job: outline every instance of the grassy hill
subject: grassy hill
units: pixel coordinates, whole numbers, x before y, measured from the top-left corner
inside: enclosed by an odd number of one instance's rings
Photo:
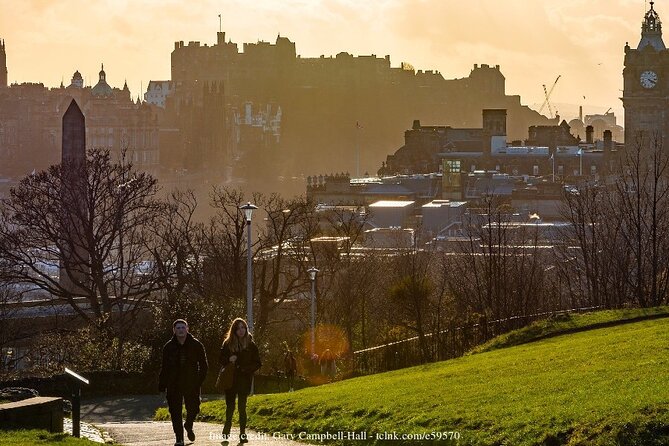
[[[669,445],[669,318],[643,321],[549,338],[513,347],[498,349],[447,361],[354,379],[291,393],[255,396],[249,400],[249,424],[261,432],[324,434],[342,431],[367,432],[368,441],[331,440],[335,444],[386,444],[539,445]],[[379,441],[374,436],[384,432],[406,434],[458,432],[459,441],[431,440]],[[202,419],[223,421],[225,409],[223,401],[203,404]],[[166,410],[161,410],[156,416],[166,418]]]
[[[565,313],[534,322],[525,327],[499,336],[475,348],[470,354],[474,354],[527,343],[555,336],[562,335],[639,321],[669,317],[669,306],[660,306],[662,307],[606,310],[584,313]]]
[[[51,433],[41,430],[0,431],[0,445],[22,446],[35,445],[50,445],[73,446],[96,445],[96,443],[85,439],[75,438],[67,434],[61,433]]]

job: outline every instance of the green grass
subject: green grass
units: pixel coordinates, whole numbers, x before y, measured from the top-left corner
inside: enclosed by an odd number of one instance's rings
[[[586,331],[427,365],[358,378],[284,394],[254,396],[249,399],[249,425],[262,432],[317,433],[344,431],[366,431],[371,440],[354,444],[455,444],[447,441],[423,442],[390,442],[374,441],[374,434],[383,432],[414,433],[438,431],[458,431],[461,445],[633,445],[656,446],[669,444],[669,319],[657,319]],[[205,420],[223,422],[225,410],[224,402],[217,401],[204,404],[201,416]],[[169,416],[162,408],[156,415],[163,420]],[[344,441],[335,444],[352,444]]]
[[[633,322],[645,319],[669,317],[669,306],[651,308],[608,310],[578,314],[562,314],[532,323],[526,327],[501,335],[473,349],[470,353],[480,353],[522,344],[557,335],[567,334],[587,329]]]
[[[24,430],[8,431],[0,430],[0,445],[12,445],[16,446],[39,445],[51,445],[51,444],[67,446],[88,445],[95,445],[97,443],[84,439],[75,438],[67,434],[61,433],[52,433],[42,430]]]

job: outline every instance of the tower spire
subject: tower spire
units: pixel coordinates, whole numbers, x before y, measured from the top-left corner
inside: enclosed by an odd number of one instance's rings
[[[642,25],[641,39],[637,49],[641,50],[649,45],[658,51],[666,49],[662,37],[662,24],[659,15],[654,9],[654,1],[650,1],[650,8],[646,13]]]
[[[8,87],[8,73],[6,59],[6,46],[5,41],[3,38],[0,42],[0,88]]]

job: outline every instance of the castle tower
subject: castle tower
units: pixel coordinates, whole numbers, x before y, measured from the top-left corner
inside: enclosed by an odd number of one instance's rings
[[[6,59],[6,52],[5,43],[3,39],[0,43],[0,88],[4,88],[8,86],[8,75]]]
[[[636,50],[632,48],[626,43],[623,75],[624,81],[624,87],[622,100],[625,111],[625,142],[628,147],[632,146],[641,134],[647,141],[657,136],[665,140],[669,133],[669,52],[666,48],[662,38],[662,25],[658,14],[654,9],[654,2],[650,1],[650,8],[645,15],[642,23],[641,38]]]

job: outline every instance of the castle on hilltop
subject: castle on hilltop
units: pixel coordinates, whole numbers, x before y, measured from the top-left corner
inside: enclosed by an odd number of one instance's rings
[[[124,144],[135,150],[134,163],[152,172],[160,171],[167,175],[194,174],[215,180],[237,178],[262,180],[300,177],[317,170],[375,172],[390,148],[401,144],[401,131],[416,120],[459,128],[481,128],[481,109],[507,109],[507,133],[511,139],[524,139],[529,126],[552,124],[551,120],[521,104],[520,97],[506,94],[505,79],[499,65],[475,64],[466,77],[446,80],[438,71],[414,69],[408,62],[393,66],[389,56],[339,54],[330,57],[304,58],[297,53],[295,43],[278,35],[275,42],[244,43],[242,50],[220,31],[213,45],[178,41],[171,54],[171,80],[151,80],[143,102],[131,100],[127,85],[121,89],[110,86],[103,68],[96,86],[85,86],[81,73],[75,73],[69,86],[49,90],[40,84],[7,84],[7,67],[4,41],[0,43],[0,155],[6,161],[3,166],[9,175],[41,168],[58,159],[59,130],[56,124],[61,102],[67,96],[76,98],[86,117],[89,144],[109,148],[118,153]]]
[[[522,105],[519,96],[506,95],[505,80],[499,65],[476,64],[466,78],[446,79],[437,71],[415,69],[406,62],[393,67],[389,56],[366,55],[354,56],[345,52],[330,57],[304,58],[297,54],[295,43],[279,35],[274,42],[244,43],[242,52],[237,44],[227,39],[225,32],[219,32],[214,45],[176,41],[171,56],[171,98],[173,106],[193,100],[195,92],[207,83],[222,82],[225,87],[228,127],[235,110],[243,110],[246,103],[261,108],[269,104],[282,110],[281,144],[267,149],[280,153],[272,159],[279,160],[272,168],[296,174],[308,169],[354,170],[358,158],[362,172],[375,170],[389,148],[398,144],[398,132],[416,119],[426,122],[438,122],[461,128],[477,128],[481,126],[481,109],[488,108],[506,109],[508,114],[507,129],[511,138],[525,139],[529,125],[550,125],[553,121]],[[267,152],[249,162],[261,165],[271,153]],[[227,146],[228,158],[233,151]]]

